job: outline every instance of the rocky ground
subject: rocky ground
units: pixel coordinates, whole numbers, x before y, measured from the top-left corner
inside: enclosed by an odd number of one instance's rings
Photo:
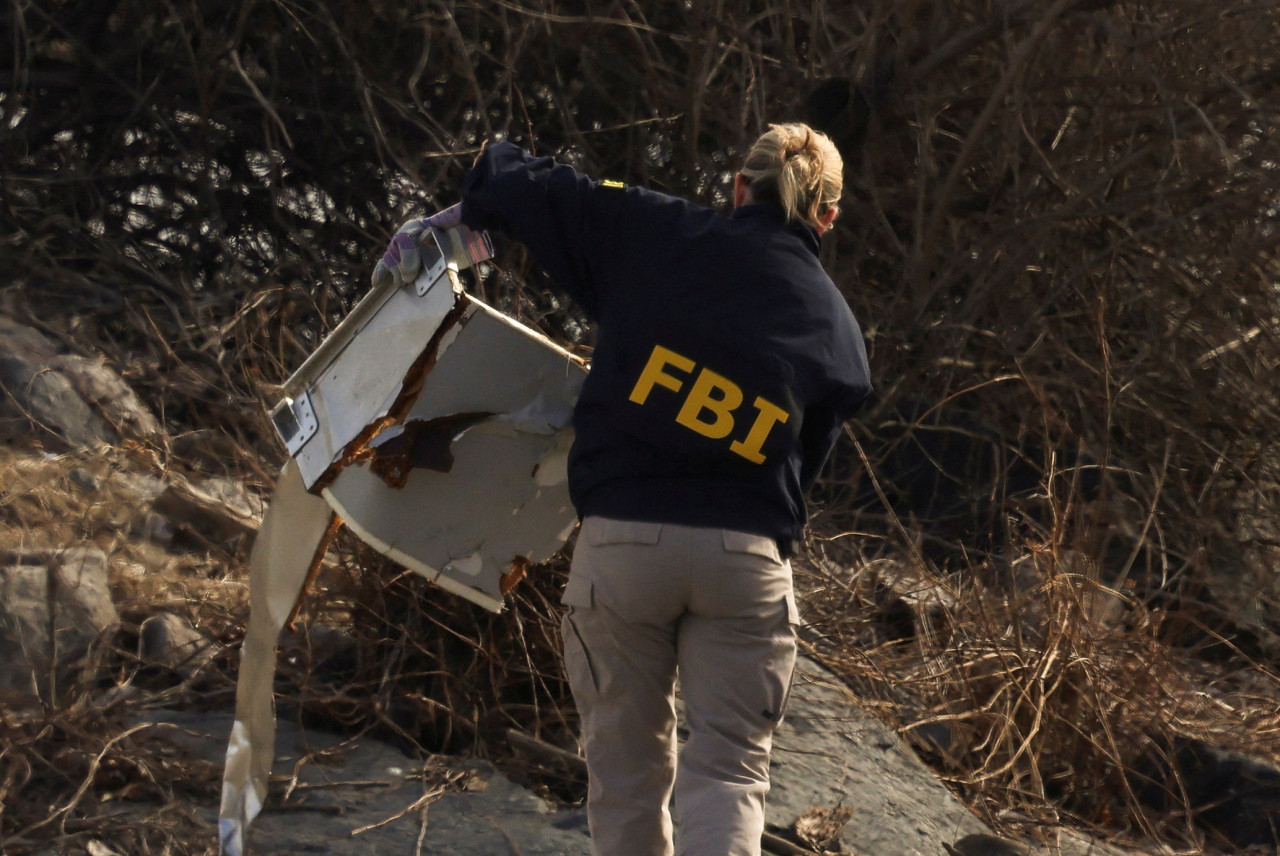
[[[530,856],[590,856],[585,815],[580,807],[554,809],[549,802],[514,784],[489,762],[441,757],[414,760],[376,740],[346,741],[334,735],[302,730],[285,721],[279,735],[278,786],[282,797],[262,814],[250,838],[252,852],[262,854],[330,852],[340,840],[342,852],[352,854],[423,853]],[[840,683],[812,661],[802,660],[789,715],[777,739],[768,812],[769,834],[765,852],[787,854],[810,852],[926,856],[956,852],[966,856],[1043,853],[1106,856],[1130,851],[1062,830],[1031,830],[1021,843],[997,835],[960,804],[897,736],[861,710]],[[189,714],[161,711],[147,720],[217,764],[231,721],[227,714]],[[216,810],[207,804],[195,807],[213,828]]]

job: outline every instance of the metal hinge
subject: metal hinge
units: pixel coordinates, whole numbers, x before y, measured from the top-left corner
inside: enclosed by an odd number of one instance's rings
[[[308,394],[304,392],[296,398],[284,398],[271,412],[271,419],[278,433],[291,455],[295,455],[318,431],[318,422]]]
[[[416,294],[420,297],[424,295],[440,277],[444,275],[448,267],[449,261],[442,249],[435,230],[428,229],[421,237],[420,255],[421,261],[421,272],[415,280],[415,286]]]

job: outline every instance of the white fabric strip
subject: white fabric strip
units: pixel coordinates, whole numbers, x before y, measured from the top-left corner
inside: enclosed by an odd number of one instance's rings
[[[325,500],[306,491],[296,460],[291,458],[282,470],[250,555],[250,615],[242,649],[236,700],[235,720],[228,745],[219,820],[220,851],[228,856],[243,856],[246,830],[265,802],[274,750],[275,724],[273,689],[278,637],[301,591],[317,547],[329,527],[333,512]]]

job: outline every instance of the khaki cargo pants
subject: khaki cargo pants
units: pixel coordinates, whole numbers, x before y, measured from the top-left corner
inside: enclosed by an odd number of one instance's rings
[[[776,543],[769,538],[733,531],[587,517],[582,526],[562,602],[569,607],[562,625],[569,681],[582,719],[582,737],[589,771],[588,816],[596,856],[670,856],[673,852],[673,822],[669,806],[674,788],[675,827],[674,852],[689,856],[755,856],[760,853],[772,736],[785,706],[796,655],[794,624],[798,623],[789,563],[780,559]],[[675,698],[677,672],[690,734],[677,762]]]

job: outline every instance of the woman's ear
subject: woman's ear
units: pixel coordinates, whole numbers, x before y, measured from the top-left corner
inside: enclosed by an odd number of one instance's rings
[[[829,207],[818,216],[817,230],[820,235],[829,230],[839,214],[839,208],[833,205]]]

